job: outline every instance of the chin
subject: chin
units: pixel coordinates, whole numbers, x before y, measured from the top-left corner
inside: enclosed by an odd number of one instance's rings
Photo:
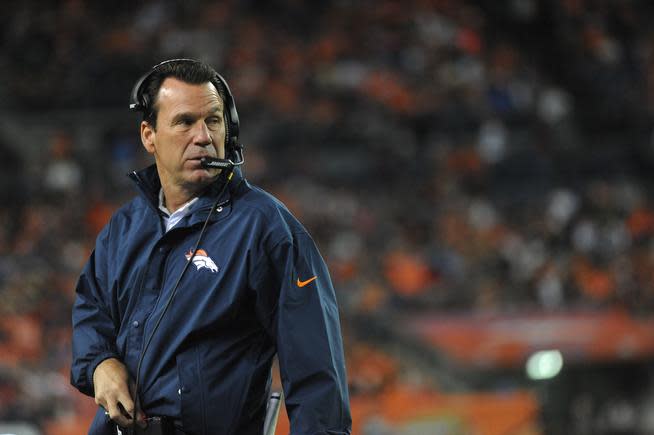
[[[194,171],[187,179],[188,183],[192,185],[196,185],[202,187],[206,186],[215,180],[218,175],[218,172],[213,176],[210,170],[203,169],[199,169]]]

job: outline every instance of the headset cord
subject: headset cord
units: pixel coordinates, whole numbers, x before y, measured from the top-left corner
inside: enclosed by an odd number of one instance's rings
[[[159,316],[150,335],[145,343],[138,362],[133,396],[132,400],[134,404],[133,421],[135,425],[140,407],[140,401],[138,397],[139,382],[142,363],[150,344],[164,317],[171,305],[180,283],[187,269],[192,262],[195,255],[202,240],[211,217],[215,209],[217,208],[222,196],[233,176],[233,169],[227,174],[225,182],[220,191],[205,220],[190,257],[186,263],[175,284],[161,314]],[[129,431],[131,435],[135,434],[135,426],[132,426]]]

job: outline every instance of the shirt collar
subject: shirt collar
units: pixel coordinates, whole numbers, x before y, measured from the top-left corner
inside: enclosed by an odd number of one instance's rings
[[[163,188],[160,188],[158,198],[159,200],[158,209],[163,212],[163,217],[166,228],[166,232],[173,228],[176,224],[190,212],[190,208],[192,204],[196,202],[200,198],[195,197],[190,200],[176,210],[171,214],[164,204],[164,197]]]

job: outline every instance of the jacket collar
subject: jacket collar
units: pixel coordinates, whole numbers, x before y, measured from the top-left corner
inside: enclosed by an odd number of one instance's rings
[[[239,167],[234,168],[232,176],[227,189],[222,193],[220,198],[217,197],[220,193],[226,181],[224,176],[222,175],[199,195],[199,200],[192,206],[192,211],[204,210],[208,210],[218,198],[218,206],[224,206],[230,202],[235,196],[244,179]],[[155,163],[139,171],[133,171],[128,175],[135,183],[138,191],[152,209],[158,214],[160,213],[158,206],[159,204],[159,192],[161,188],[161,184]]]

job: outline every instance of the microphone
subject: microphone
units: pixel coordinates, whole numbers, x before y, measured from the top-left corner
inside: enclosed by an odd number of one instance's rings
[[[241,166],[244,162],[243,145],[239,143],[236,143],[236,138],[233,138],[233,142],[234,144],[231,152],[232,156],[235,156],[235,161],[231,159],[227,158],[223,159],[214,157],[203,157],[200,159],[200,163],[203,169],[223,169],[230,170],[237,166]]]
[[[237,161],[234,161],[230,159],[224,159],[212,157],[201,157],[200,162],[202,168],[207,169],[224,169],[229,170],[244,163],[244,159],[242,153],[236,153]]]
[[[207,169],[230,169],[240,164],[235,163],[229,159],[222,159],[211,157],[201,157],[200,162],[202,168]]]

